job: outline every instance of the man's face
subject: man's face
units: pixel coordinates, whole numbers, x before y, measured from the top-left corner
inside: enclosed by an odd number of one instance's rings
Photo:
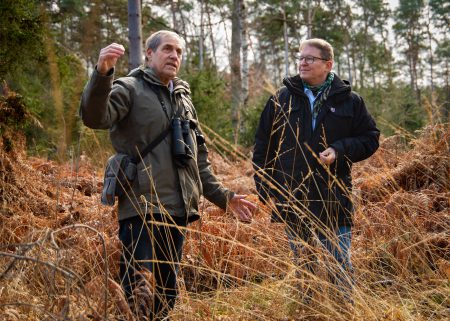
[[[309,85],[314,86],[321,84],[326,80],[328,74],[331,70],[333,65],[332,61],[326,61],[317,58],[322,58],[320,51],[318,48],[310,46],[305,46],[300,53],[300,58],[299,64],[298,68],[300,77]],[[315,57],[313,62],[308,62],[308,57]],[[301,59],[301,58],[306,58],[307,59]]]
[[[149,67],[153,68],[157,76],[160,78],[161,82],[167,85],[171,79],[173,79],[177,74],[179,70],[181,64],[182,54],[182,47],[180,42],[178,38],[170,36],[164,36],[161,42],[156,51],[152,51],[152,49],[147,49],[146,53],[149,60]]]

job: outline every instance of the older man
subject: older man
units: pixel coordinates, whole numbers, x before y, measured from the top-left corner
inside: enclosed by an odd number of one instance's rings
[[[339,264],[338,270],[351,271],[349,248],[351,240],[352,214],[353,208],[351,198],[351,171],[352,163],[366,159],[376,151],[379,145],[379,132],[373,119],[368,112],[362,98],[351,90],[350,85],[331,71],[333,66],[333,48],[329,43],[321,39],[308,39],[301,44],[299,50],[299,75],[284,79],[284,87],[280,88],[268,101],[262,113],[257,131],[253,158],[255,170],[255,182],[261,201],[275,203],[276,208],[273,212],[273,220],[286,222],[286,229],[290,244],[296,258],[316,239],[331,253]],[[332,278],[344,289],[351,286],[351,278],[346,274],[339,273]],[[312,260],[306,265],[313,271],[311,267]]]
[[[184,238],[183,227],[199,218],[198,207],[199,197],[203,193],[207,199],[223,209],[230,208],[240,220],[249,221],[254,205],[244,199],[245,195],[236,195],[223,187],[211,172],[207,148],[200,138],[196,112],[190,98],[190,91],[187,83],[176,77],[181,64],[184,43],[177,34],[169,31],[160,31],[151,35],[146,42],[146,64],[130,72],[127,76],[114,81],[114,68],[119,58],[125,54],[123,45],[113,43],[101,50],[97,65],[82,95],[80,113],[85,125],[92,128],[109,129],[112,145],[118,153],[129,155],[137,163],[137,174],[129,189],[119,197],[119,235],[123,251],[120,266],[121,282],[132,307],[140,310],[140,314],[152,319],[164,319],[174,304],[176,296],[176,275],[182,252]],[[134,290],[143,282],[142,271],[151,271],[156,281],[155,293],[151,307],[143,303]],[[142,153],[150,144],[156,145],[147,153]],[[182,152],[186,150],[186,155],[178,155],[180,144]],[[180,130],[179,124],[187,125]],[[178,137],[184,137],[180,143]]]

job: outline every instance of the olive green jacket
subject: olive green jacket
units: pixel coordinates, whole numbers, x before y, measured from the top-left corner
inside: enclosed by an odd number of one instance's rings
[[[196,112],[191,102],[189,84],[178,78],[174,78],[172,94],[159,80],[150,67],[139,67],[126,76],[113,81],[114,75],[112,69],[108,75],[101,75],[95,69],[83,92],[80,107],[80,114],[84,124],[92,129],[109,129],[111,141],[116,152],[124,153],[141,160],[140,152],[170,125],[170,120],[181,101],[182,119],[197,119]],[[119,199],[119,220],[147,213],[167,213],[174,216],[183,216],[187,213],[189,222],[199,218],[198,209],[200,195],[203,193],[207,199],[225,210],[227,202],[234,194],[223,187],[212,173],[208,156],[208,150],[204,144],[200,146],[195,145],[194,158],[186,168],[178,168],[174,163],[171,150],[172,142],[171,131],[161,142],[138,163],[137,176],[127,194]],[[154,86],[159,88],[167,113],[163,109]],[[196,143],[196,136],[191,129],[191,137]],[[180,100],[181,95],[185,98]]]

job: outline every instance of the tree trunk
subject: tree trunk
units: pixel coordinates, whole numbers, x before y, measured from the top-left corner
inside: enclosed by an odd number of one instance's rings
[[[309,0],[307,2],[307,39],[313,38],[312,37],[312,22],[314,14],[312,9],[311,8],[311,1]]]
[[[172,0],[169,1],[170,5],[170,9],[172,14],[172,23],[174,30],[179,31],[178,21],[176,17],[176,12],[178,11],[177,6],[177,4]]]
[[[302,18],[302,14],[299,10],[295,18],[297,22],[296,23],[295,33],[297,42],[296,49],[295,51],[297,52],[300,44],[301,43],[302,35],[301,31],[302,23],[301,24]]]
[[[430,102],[432,109],[433,123],[436,123],[438,121],[439,113],[437,106],[435,106],[434,83],[434,59],[433,50],[432,46],[433,40],[432,32],[430,26],[431,21],[430,6],[427,6],[428,24],[426,24],[426,31],[428,38],[429,61],[430,65]]]
[[[372,78],[372,83],[373,88],[377,89],[378,85],[377,87],[376,76],[375,77],[376,73],[376,68],[371,68],[372,70],[371,74]]]
[[[247,6],[243,5],[241,14],[242,28],[242,96],[243,108],[246,108],[248,102],[249,82],[249,72],[248,57],[249,43],[248,34],[247,11]]]
[[[289,47],[288,42],[287,25],[287,21],[286,12],[284,6],[283,7],[283,25],[284,45],[284,51],[285,73],[285,77],[288,77],[289,75]]]
[[[335,56],[335,59],[337,67],[337,72],[340,77],[341,75],[341,67],[340,56]]]
[[[177,30],[178,33],[183,35],[183,37],[187,40],[187,35],[188,35],[185,18],[183,14],[183,12],[180,8],[178,4],[176,6],[176,10],[177,10],[179,14],[179,18],[181,22],[181,26],[181,30]],[[186,40],[186,43],[183,54],[183,65],[188,69],[190,65],[186,62],[190,61],[190,56],[191,52],[190,48],[187,44]],[[178,24],[177,23],[177,27],[180,27]]]
[[[199,70],[203,70],[204,64],[204,25],[203,20],[204,22],[204,5],[203,0],[200,0],[200,27],[199,46]]]
[[[104,40],[101,35],[100,29],[96,22],[101,11],[101,8],[97,1],[92,1],[89,7],[89,11],[86,18],[84,19],[82,28],[83,32],[83,37],[81,43],[81,50],[84,56],[87,61],[87,66],[86,71],[88,77],[91,70],[95,65],[98,59],[98,52],[95,48],[97,43],[104,42]]]
[[[243,0],[233,0],[232,25],[232,33],[231,56],[230,60],[231,72],[231,86],[232,102],[231,106],[232,116],[232,125],[234,129],[234,143],[237,144],[238,140],[239,118],[241,103],[242,102],[241,95],[242,88],[241,65],[240,56],[242,44],[241,36],[242,32],[241,28],[242,28],[240,19],[241,15],[241,9],[243,4]]]
[[[199,70],[203,70],[204,62],[203,58],[204,56],[204,49],[205,31],[205,27],[203,23],[204,9],[204,0],[200,0],[200,37],[198,43],[198,68]]]
[[[211,9],[208,4],[208,1],[206,1],[205,6],[208,21],[210,38],[212,51],[213,60],[214,66],[218,67],[217,66],[216,47],[215,45],[214,34],[211,21]]]
[[[278,53],[274,50],[271,50],[271,57],[272,65],[274,66],[273,71],[274,69],[273,75],[271,81],[276,84],[279,83],[279,82],[282,77],[280,69],[281,63],[281,61],[279,61],[279,57]],[[276,48],[276,47],[275,43],[272,43],[272,48]]]
[[[227,11],[222,9],[224,8],[219,7],[219,9],[220,15],[224,30],[225,30],[225,42],[226,54],[231,57],[230,43],[228,29],[229,31],[229,27],[227,25],[226,21],[228,17]],[[231,61],[230,59],[230,63],[231,65]]]
[[[365,84],[364,80],[365,74],[365,60],[367,56],[367,42],[363,40],[362,47],[362,53],[361,58],[359,71],[360,73],[360,88],[364,88]],[[363,7],[363,12],[364,30],[363,34],[366,40],[367,38],[368,40],[368,15],[366,11],[366,8]]]
[[[417,100],[417,104],[420,104],[421,98],[420,89],[419,91],[418,84],[417,68],[418,56],[418,47],[417,49],[413,40],[414,36],[414,32],[410,31],[408,47],[409,64],[410,74],[411,79],[410,80],[411,87],[414,92],[415,92]]]
[[[136,68],[142,63],[143,50],[142,49],[142,38],[141,15],[141,9],[140,0],[128,0],[128,15],[129,37],[129,70]]]
[[[349,47],[348,33],[345,36],[345,49],[347,58],[348,72],[348,80],[351,86],[352,85],[353,85],[352,71],[351,64],[351,55]]]
[[[443,109],[443,120],[446,122],[450,120],[449,118],[450,114],[450,95],[449,76],[449,64],[448,59],[445,59],[445,71],[444,75],[445,83],[446,100],[442,107]]]
[[[350,65],[350,71],[352,76],[351,77],[353,82],[352,86],[357,87],[359,86],[358,81],[356,67],[355,56],[353,52],[352,52],[349,47],[350,53],[350,57],[349,61]]]
[[[389,57],[391,52],[392,52],[392,48],[388,46],[388,32],[386,29],[382,32],[381,32],[383,47],[384,55],[385,57]],[[386,59],[385,64],[386,62],[387,68],[387,72],[386,70],[387,76],[387,82],[390,86],[391,85],[393,81],[393,66],[392,59]]]

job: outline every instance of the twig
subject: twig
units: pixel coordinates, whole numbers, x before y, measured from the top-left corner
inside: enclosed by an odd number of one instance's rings
[[[12,253],[0,252],[0,256],[4,256],[11,257],[18,259],[31,261],[45,265],[50,267],[60,272],[64,275],[71,278],[76,278],[76,275],[72,272],[65,269],[57,266],[51,263],[47,262],[34,258],[21,255],[14,254]]]
[[[54,231],[50,234],[52,244],[57,248],[59,248],[54,239],[54,234],[58,233],[67,229],[76,228],[85,228],[90,230],[96,233],[99,237],[102,243],[103,257],[105,263],[104,266],[104,272],[105,276],[104,283],[105,284],[104,291],[104,320],[107,320],[107,313],[108,291],[108,267],[106,249],[106,244],[104,239],[102,235],[99,231],[92,227],[84,224],[74,224],[72,225],[66,226]]]

